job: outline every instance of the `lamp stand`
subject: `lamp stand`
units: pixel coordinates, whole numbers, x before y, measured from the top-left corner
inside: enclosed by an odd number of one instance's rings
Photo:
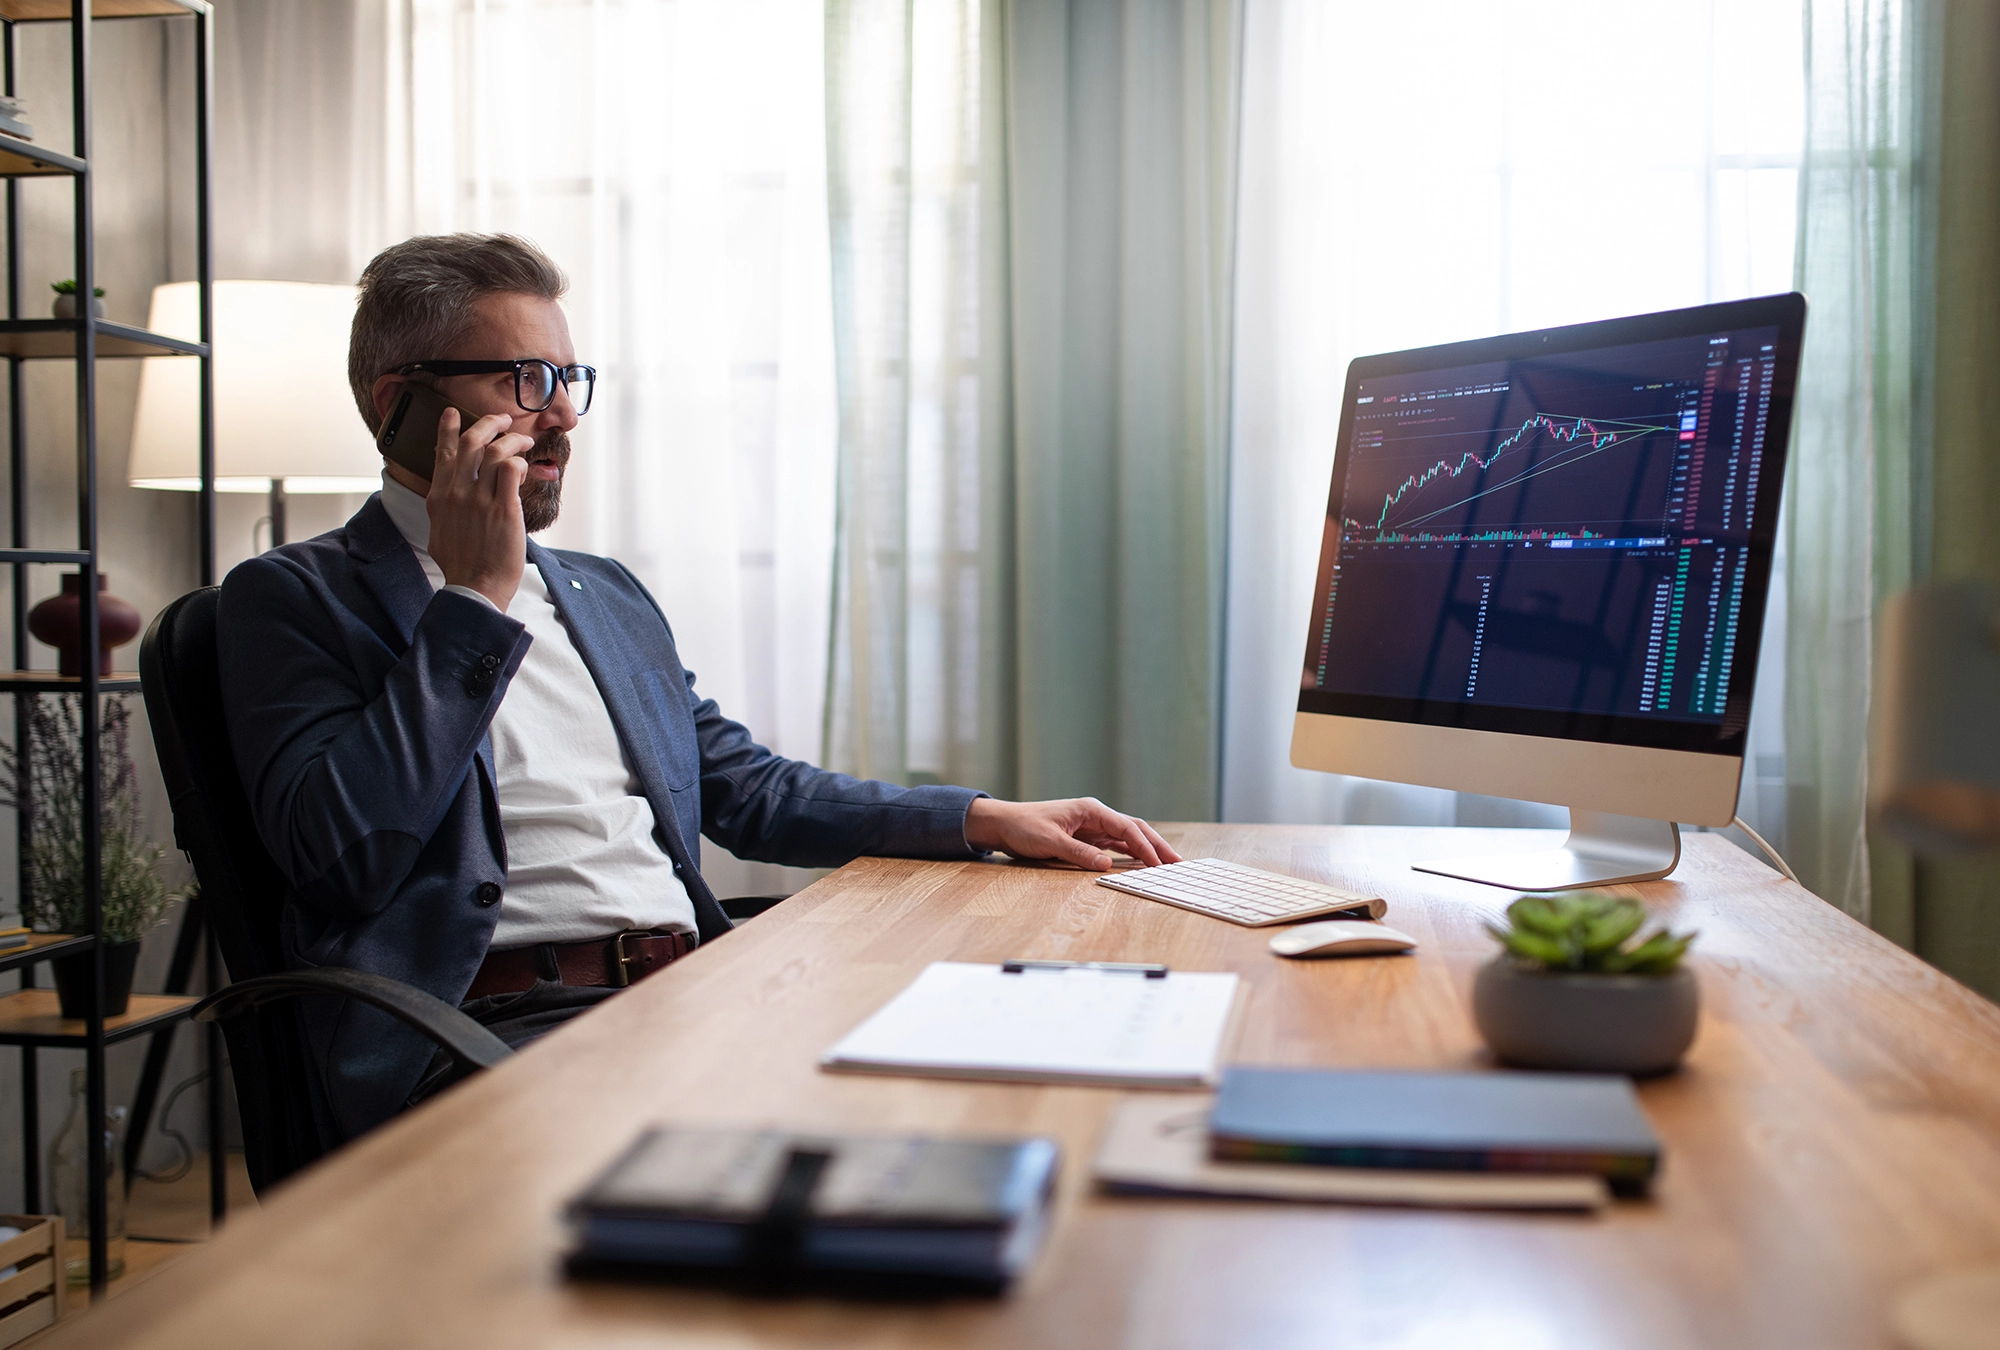
[[[275,476],[271,481],[269,497],[269,517],[271,525],[271,547],[275,548],[286,543],[286,503],[285,478]]]

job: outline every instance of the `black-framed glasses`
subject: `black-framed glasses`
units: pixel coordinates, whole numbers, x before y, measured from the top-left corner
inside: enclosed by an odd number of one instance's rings
[[[527,412],[542,412],[551,404],[559,385],[567,389],[573,410],[579,417],[588,411],[593,395],[596,372],[592,366],[578,364],[561,367],[540,358],[513,360],[434,360],[411,363],[398,368],[395,374],[408,375],[419,371],[441,376],[489,374],[513,371],[517,404]]]

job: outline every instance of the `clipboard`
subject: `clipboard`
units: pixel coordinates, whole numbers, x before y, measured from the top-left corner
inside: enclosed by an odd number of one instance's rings
[[[1213,1085],[1237,998],[1239,979],[1234,973],[1148,971],[1144,968],[1021,962],[1003,965],[939,962],[930,964],[915,981],[826,1052],[819,1064],[827,1071],[1099,1086],[1194,1089]]]

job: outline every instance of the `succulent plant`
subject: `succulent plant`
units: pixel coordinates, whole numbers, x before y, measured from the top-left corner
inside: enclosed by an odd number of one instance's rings
[[[1636,900],[1587,892],[1570,892],[1550,895],[1525,895],[1507,908],[1511,926],[1488,925],[1489,930],[1516,962],[1553,971],[1663,975],[1675,970],[1696,934],[1674,935],[1663,927],[1633,943],[1646,920],[1646,909]]]
[[[77,283],[73,277],[52,283],[52,290],[59,295],[74,295],[77,290]],[[93,286],[92,292],[95,297],[103,297],[106,293],[103,287]]]

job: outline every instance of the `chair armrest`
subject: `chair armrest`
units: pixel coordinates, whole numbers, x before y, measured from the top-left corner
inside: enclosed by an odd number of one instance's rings
[[[790,895],[767,895],[722,898],[718,902],[725,915],[734,923],[740,923],[765,912],[788,899]]]
[[[189,1015],[200,1022],[222,1021],[260,1005],[280,999],[311,994],[329,994],[358,1000],[394,1016],[464,1063],[484,1070],[511,1056],[512,1050],[499,1038],[460,1009],[424,991],[381,975],[343,969],[318,969],[260,976],[235,982],[198,1003]]]

